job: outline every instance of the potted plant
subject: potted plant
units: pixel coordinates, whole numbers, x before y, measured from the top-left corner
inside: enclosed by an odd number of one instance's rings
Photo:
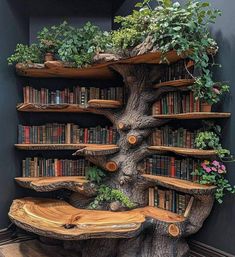
[[[231,193],[235,193],[235,186],[231,186],[228,181],[225,177],[226,172],[227,172],[226,168],[224,164],[215,160],[211,161],[205,160],[199,165],[198,165],[194,172],[192,172],[192,175],[199,177],[198,178],[197,182],[201,184],[208,185],[215,185],[216,187],[215,197],[218,202],[221,203],[223,202],[223,195],[224,197],[226,191]]]

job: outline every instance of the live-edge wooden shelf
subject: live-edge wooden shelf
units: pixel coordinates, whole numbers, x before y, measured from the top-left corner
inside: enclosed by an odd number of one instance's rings
[[[147,180],[155,183],[156,185],[165,187],[170,189],[179,191],[195,195],[202,195],[211,194],[216,188],[215,186],[201,185],[201,184],[185,180],[175,178],[171,177],[166,177],[157,175],[143,174],[142,177],[143,177]]]
[[[77,150],[82,148],[80,147],[91,147],[92,149],[96,149],[97,151],[102,150],[109,150],[116,149],[117,145],[96,144],[15,144],[15,147],[20,150]]]
[[[39,192],[46,192],[53,191],[64,188],[64,189],[68,189],[73,191],[83,193],[87,192],[87,189],[90,190],[88,187],[90,186],[88,181],[85,177],[81,176],[58,176],[54,177],[19,177],[15,178],[16,182],[22,187],[32,189]]]
[[[146,53],[146,54],[120,60],[112,62],[106,62],[101,64],[97,64],[84,68],[68,68],[60,67],[48,68],[44,67],[40,68],[28,68],[23,65],[17,64],[16,67],[17,74],[21,76],[32,77],[38,77],[45,78],[56,77],[73,78],[106,79],[110,79],[115,78],[115,73],[108,67],[113,64],[143,64],[141,63],[150,64],[159,64],[162,60],[162,52],[155,52],[153,53]],[[175,62],[185,57],[186,56],[179,56],[176,51],[171,51],[165,54],[166,59],[167,58],[169,63]]]
[[[93,99],[88,102],[88,106],[87,108],[83,107],[81,107],[77,104],[44,104],[26,103],[22,103],[17,105],[17,110],[23,112],[65,112],[82,113],[86,113],[93,112],[95,107],[96,108],[101,109],[110,108],[114,109],[119,108],[122,106],[121,102],[112,100],[107,100]]]
[[[63,201],[59,200],[49,199],[24,198],[22,199],[14,200],[9,213],[10,219],[21,228],[27,227],[27,230],[38,234],[64,240],[73,240],[95,238],[129,238],[137,235],[141,232],[143,223],[148,219],[155,219],[169,224],[178,223],[185,221],[184,217],[168,211],[152,207],[146,207],[122,212],[100,211],[96,210],[78,209]]]
[[[208,119],[225,118],[229,118],[231,115],[231,113],[227,113],[211,112],[190,112],[186,113],[170,114],[163,114],[153,115],[154,118],[161,119],[179,119],[183,120],[192,119]]]
[[[191,85],[196,81],[193,79],[180,79],[178,80],[172,80],[164,82],[159,83],[153,86],[153,88],[158,88],[156,89],[167,86],[177,87],[181,87],[185,86],[186,87]]]
[[[206,150],[187,148],[178,147],[166,146],[149,146],[148,149],[154,152],[171,152],[180,155],[188,156],[205,157],[215,156],[217,155],[215,150]]]

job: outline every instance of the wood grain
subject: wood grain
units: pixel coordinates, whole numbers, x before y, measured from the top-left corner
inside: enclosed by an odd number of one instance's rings
[[[77,252],[71,250],[69,251],[65,249],[61,246],[55,246],[43,244],[38,241],[39,240],[31,240],[29,241],[11,244],[4,245],[0,247],[0,257],[78,257],[78,253],[75,253]]]
[[[143,174],[142,177],[143,177],[149,181],[155,182],[157,184],[156,185],[165,187],[171,189],[179,191],[186,193],[193,194],[197,194],[202,195],[211,194],[215,191],[216,187],[214,186],[200,185],[202,184],[191,182],[192,181],[183,180],[175,178],[169,177],[159,176],[155,175]]]
[[[99,149],[101,150],[112,149],[110,148],[116,149],[117,147],[117,145],[111,145],[93,144],[15,144],[15,147],[20,150],[76,150],[81,148],[82,147],[92,147],[90,148],[95,149],[98,151]]]
[[[192,113],[188,113],[170,114],[165,114],[153,115],[154,118],[161,119],[178,119],[182,120],[195,119],[207,119],[224,118],[229,118],[231,115],[231,113],[227,113],[209,112],[190,112]]]
[[[78,106],[80,105],[74,104],[43,104],[25,103],[21,103],[17,105],[17,110],[23,112],[62,112],[83,113],[93,113],[95,112],[94,108],[119,108],[123,105],[118,101],[104,100],[96,99],[94,100],[90,100],[88,103],[88,107],[86,108]]]
[[[142,224],[145,223],[147,216],[167,223],[177,223],[182,222],[186,219],[184,217],[171,212],[151,207],[140,208],[129,211],[123,212],[99,211],[95,210],[79,209],[73,207],[64,201],[51,199],[22,198],[22,199],[14,200],[9,213],[10,219],[17,225],[22,228],[40,235],[52,237],[58,239],[69,240],[73,240],[93,238],[111,238],[128,237],[136,236],[142,229]]]
[[[217,155],[215,150],[203,150],[199,149],[183,148],[179,147],[163,146],[149,146],[148,149],[152,151],[161,152],[171,152],[180,155],[191,156],[202,157],[202,158],[206,157],[215,156]]]
[[[160,88],[166,86],[168,86],[179,87],[192,85],[195,81],[194,79],[178,79],[180,80],[175,80],[163,82],[159,83],[155,85],[154,84],[154,88]]]
[[[53,77],[76,78],[102,79],[111,79],[116,77],[116,74],[108,67],[112,64],[140,64],[144,63],[151,64],[159,64],[162,59],[162,52],[155,52],[153,53],[149,53],[133,57],[112,62],[107,62],[100,64],[93,65],[86,68],[74,68],[54,67],[46,68],[45,66],[41,66],[44,67],[39,69],[33,68],[28,68],[23,65],[19,64],[16,65],[16,70],[18,75],[22,76],[31,77],[41,77],[48,78]],[[177,55],[176,51],[171,51],[166,54],[166,58],[168,59],[169,63],[175,62],[185,57],[185,56],[181,55],[181,56]]]
[[[16,181],[19,185],[23,187],[32,189],[39,192],[46,192],[53,191],[61,189],[67,189],[71,190],[75,192],[78,192],[87,196],[94,196],[96,192],[95,189],[94,185],[89,183],[89,182],[85,177],[79,176],[62,176],[58,177],[19,177],[15,178]]]

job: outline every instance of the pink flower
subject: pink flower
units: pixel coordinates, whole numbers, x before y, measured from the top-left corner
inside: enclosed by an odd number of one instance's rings
[[[203,162],[201,165],[204,170],[208,169],[207,168],[207,167]]]
[[[218,169],[218,173],[220,174],[225,173],[224,170],[220,169]]]
[[[205,171],[208,173],[210,173],[211,172],[211,168],[207,167],[206,167]]]
[[[214,167],[210,168],[213,169],[211,170],[216,172],[218,170]]]
[[[219,95],[221,93],[217,88],[213,88],[214,93],[215,93]]]
[[[220,167],[220,163],[218,161],[214,160],[212,163],[213,165],[218,167],[219,165]]]
[[[225,165],[221,165],[221,169],[225,171],[226,168]]]

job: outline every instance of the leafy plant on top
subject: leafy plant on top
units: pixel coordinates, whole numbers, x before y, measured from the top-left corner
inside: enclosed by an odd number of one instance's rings
[[[209,25],[215,22],[217,16],[221,15],[220,11],[216,9],[211,9],[208,2],[189,0],[183,5],[177,2],[174,3],[170,0],[160,0],[156,1],[157,6],[153,9],[150,5],[150,0],[146,0],[140,3],[135,6],[140,10],[133,10],[132,14],[125,17],[116,17],[115,21],[122,26],[118,31],[112,33],[112,40],[114,48],[130,48],[145,40],[148,35],[152,40],[153,50],[157,50],[165,53],[171,50],[175,49],[179,55],[186,53],[194,62],[196,67],[199,72],[199,76],[192,87],[196,99],[202,99],[210,103],[214,103],[218,101],[221,94],[228,91],[229,87],[226,85],[221,85],[218,89],[218,84],[213,81],[210,67],[215,65],[207,55],[213,55],[217,52],[218,48],[217,44],[210,35],[209,29]],[[129,29],[133,37],[124,36]]]
[[[200,164],[195,170],[192,174],[193,175],[197,176],[198,178],[197,182],[201,184],[208,185],[208,184],[215,185],[216,187],[215,197],[218,202],[221,203],[224,201],[222,200],[224,196],[226,191],[230,193],[235,193],[235,186],[231,186],[226,178],[224,177],[227,172],[226,168],[224,164],[215,160],[211,161],[206,160]]]
[[[40,50],[36,44],[33,44],[29,46],[21,44],[17,44],[14,54],[11,55],[7,60],[9,65],[11,65],[15,63],[23,63],[27,64],[34,63],[38,63],[42,62],[43,58],[43,55]]]
[[[43,53],[58,53],[58,51],[60,48],[64,39],[69,31],[73,30],[74,29],[70,26],[68,24],[65,20],[63,23],[57,26],[55,25],[49,28],[45,27],[40,31],[39,31],[37,36],[38,42],[39,47]]]

